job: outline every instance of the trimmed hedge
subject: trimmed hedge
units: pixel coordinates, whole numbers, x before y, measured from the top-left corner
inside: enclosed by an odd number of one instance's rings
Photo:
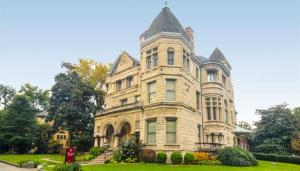
[[[157,155],[157,162],[163,164],[165,164],[167,159],[167,154],[163,152],[159,152]]]
[[[176,164],[174,165],[178,164],[182,164],[182,160],[183,158],[181,153],[177,152],[173,152],[171,155],[171,160],[172,164]]]
[[[253,153],[253,154],[256,158],[260,160],[264,160],[278,162],[291,163],[296,164],[300,164],[300,156],[293,156],[283,155],[271,154],[257,153]]]
[[[191,165],[189,164],[194,164],[195,160],[195,158],[193,154],[191,153],[185,153],[184,158],[184,164]]]
[[[218,160],[219,160],[224,164],[222,165],[235,166],[254,166],[258,165],[258,162],[250,152],[237,147],[226,147],[224,148],[218,152]]]

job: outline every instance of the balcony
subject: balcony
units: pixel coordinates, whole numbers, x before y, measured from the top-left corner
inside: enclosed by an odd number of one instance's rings
[[[220,143],[205,143],[199,142],[201,143],[196,143],[196,144],[198,147],[198,151],[207,152],[215,152],[219,149],[223,148],[225,145]]]
[[[103,110],[99,112],[97,112],[96,116],[98,116],[110,114],[117,112],[126,111],[126,110],[139,109],[141,110],[143,108],[143,104],[140,102],[134,102],[136,103],[131,103],[118,106],[117,106]]]

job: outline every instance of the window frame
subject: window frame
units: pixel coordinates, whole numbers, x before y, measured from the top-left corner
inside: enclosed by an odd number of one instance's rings
[[[146,128],[147,128],[146,131],[146,136],[147,140],[146,138],[147,141],[146,141],[148,145],[155,145],[156,143],[157,126],[157,123],[155,117],[154,119],[150,119],[146,120],[146,125],[147,123]],[[150,123],[155,123],[155,131],[151,132],[150,133],[149,126]],[[151,144],[149,141],[150,137],[149,139],[149,135],[155,135],[151,138],[155,138],[154,139],[153,143],[151,140]]]
[[[166,78],[166,96],[165,94],[166,98],[166,101],[176,101],[176,79],[172,79],[168,78],[167,80]],[[169,91],[167,84],[168,86],[168,82],[173,82],[174,83],[173,87],[174,85],[174,89],[172,90],[170,89]],[[168,99],[169,96],[168,95],[169,93],[173,93],[174,95],[174,99]]]
[[[117,82],[116,80],[116,92],[123,90],[122,89],[122,80],[118,80]]]
[[[173,48],[169,48],[167,52],[167,65],[174,65],[174,52]]]
[[[166,138],[165,143],[166,141],[166,145],[176,145],[177,143],[177,118],[171,117],[166,117],[166,136],[165,136]],[[168,122],[175,122],[175,129],[172,129],[175,131],[172,131],[168,130]],[[175,142],[168,142],[168,135],[172,135],[175,136]]]
[[[155,102],[156,100],[156,81],[152,81],[152,82],[147,83],[148,87],[148,102],[151,103]],[[150,92],[151,87],[150,89],[151,84],[154,84],[154,92]],[[154,99],[155,100],[151,101],[151,95],[155,96],[154,97]]]

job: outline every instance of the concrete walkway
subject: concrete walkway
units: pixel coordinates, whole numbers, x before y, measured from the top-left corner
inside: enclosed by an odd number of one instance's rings
[[[37,169],[33,169],[19,168],[11,165],[5,164],[1,162],[0,163],[0,171],[37,171]]]

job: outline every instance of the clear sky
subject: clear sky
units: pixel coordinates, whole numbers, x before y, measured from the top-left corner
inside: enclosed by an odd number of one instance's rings
[[[147,29],[156,16],[164,6],[164,0],[143,1],[139,0],[114,1],[86,0],[50,0],[46,1],[38,0],[0,0],[0,83],[9,85],[19,89],[20,85],[28,82],[44,89],[50,89],[54,82],[54,75],[61,71],[60,65],[62,61],[77,62],[79,58],[89,58],[105,63],[113,62],[121,51],[125,50],[137,59],[139,52],[139,37],[142,32]],[[296,0],[186,0],[169,0],[168,4],[171,10],[184,27],[190,26],[194,29],[196,50],[197,55],[208,56],[216,46],[222,51],[233,67],[232,72],[232,79],[234,87],[236,107],[238,114],[238,119],[251,122],[258,119],[254,109],[261,108],[266,108],[272,105],[287,102],[291,107],[300,106],[300,1]]]

